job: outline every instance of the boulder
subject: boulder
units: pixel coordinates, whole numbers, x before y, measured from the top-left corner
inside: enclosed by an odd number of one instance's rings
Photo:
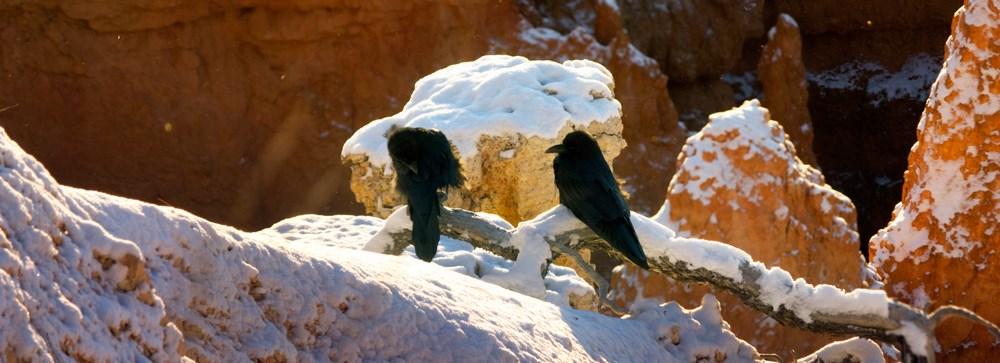
[[[671,181],[664,207],[652,218],[676,231],[681,236],[717,240],[737,247],[770,266],[779,266],[796,278],[803,278],[812,283],[825,283],[848,289],[864,286],[861,273],[865,264],[859,251],[854,209],[851,201],[825,183],[821,172],[797,159],[795,148],[781,127],[757,101],[753,100],[729,111],[713,114],[703,130],[689,139],[678,160],[678,171]],[[737,298],[722,292],[713,292],[708,288],[677,283],[661,275],[639,271],[633,266],[626,266],[613,275],[613,288],[618,302],[627,305],[643,299],[675,300],[684,305],[697,304],[706,292],[716,293],[722,302],[724,315],[736,334],[750,341],[762,351],[792,357],[797,352],[810,351],[831,342],[831,338],[784,327],[742,305]]]
[[[418,81],[413,95],[399,114],[371,122],[353,135],[345,144],[342,155],[352,170],[352,189],[369,214],[387,217],[394,207],[405,203],[394,191],[394,174],[388,154],[385,135],[394,127],[421,127],[439,129],[449,138],[460,161],[465,182],[459,190],[449,190],[448,206],[496,214],[513,223],[529,219],[559,203],[552,168],[553,155],[544,153],[546,149],[561,142],[564,136],[575,129],[585,130],[599,141],[609,164],[626,145],[622,137],[621,105],[614,97],[615,82],[607,68],[590,61],[567,61],[561,64],[550,61],[530,61],[524,57],[486,56],[475,61],[456,64],[437,71]]]
[[[996,69],[1000,68],[1000,53],[993,44],[1000,34],[1000,15],[994,2],[966,2],[965,6],[955,13],[951,37],[946,44],[944,66],[932,88],[917,130],[917,141],[911,149],[901,202],[897,205],[891,222],[870,240],[872,264],[883,274],[889,295],[929,311],[946,304],[963,305],[993,322],[1000,322],[1000,310],[996,309],[994,300],[1000,293],[1000,265],[996,253],[1000,240],[996,221],[1000,219],[1000,201],[996,196],[1000,181],[1000,107]],[[952,319],[941,325],[936,334],[941,347],[938,361],[987,361],[997,354],[992,339],[983,328],[960,319]]]

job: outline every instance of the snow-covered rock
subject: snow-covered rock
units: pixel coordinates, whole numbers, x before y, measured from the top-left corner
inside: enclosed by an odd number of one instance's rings
[[[671,305],[644,305],[630,318],[620,319],[554,305],[489,284],[447,267],[425,263],[409,256],[389,256],[354,250],[382,227],[380,218],[300,216],[253,234],[214,224],[180,210],[59,185],[37,161],[23,152],[0,128],[0,275],[0,361],[168,361],[193,360],[203,362],[263,361],[524,361],[681,361],[725,357],[727,362],[751,361],[756,355],[754,348],[729,333],[714,300],[690,312]]]
[[[802,163],[782,128],[757,101],[753,100],[729,111],[713,114],[703,130],[689,139],[680,156],[678,170],[671,182],[663,208],[653,219],[677,231],[678,237],[695,237],[727,243],[749,253],[754,259],[787,271],[795,278],[804,278],[811,283],[824,283],[847,289],[862,287],[863,258],[860,254],[855,222],[856,215],[851,201],[827,185],[820,171]],[[720,292],[724,315],[738,335],[749,341],[764,352],[775,352],[791,357],[791,351],[810,351],[832,340],[826,337],[783,327],[759,313],[741,305],[738,299]],[[705,287],[677,283],[661,275],[640,271],[628,264],[613,275],[618,301],[625,304],[647,299],[697,305],[703,295],[711,290]]]
[[[554,183],[539,182],[552,179],[552,154],[544,154],[545,149],[561,142],[563,136],[575,129],[585,129],[599,141],[609,164],[626,145],[622,138],[621,105],[614,97],[614,81],[609,71],[600,64],[584,60],[574,60],[558,63],[547,61],[530,61],[523,57],[485,56],[475,61],[456,64],[442,69],[418,81],[413,95],[400,113],[370,123],[358,131],[345,143],[342,156],[352,167],[352,189],[369,213],[385,218],[395,205],[405,204],[393,191],[393,172],[386,147],[386,133],[393,127],[423,127],[441,130],[455,146],[466,180],[462,189],[449,191],[448,206],[497,214],[512,222],[529,219],[558,203],[558,195]]]
[[[1000,151],[1000,51],[996,46],[996,39],[1000,38],[1000,15],[997,1],[966,1],[966,5],[955,14],[951,36],[947,42],[944,66],[932,88],[918,127],[917,142],[911,150],[901,203],[896,206],[891,223],[870,240],[872,262],[886,278],[886,289],[891,295],[918,307],[930,310],[945,304],[955,304],[971,309],[992,322],[1000,322],[1000,309],[995,308],[995,301],[1000,292],[1000,262],[996,253],[1000,245]],[[938,358],[950,361],[984,361],[996,357],[996,347],[991,348],[992,339],[983,328],[954,318],[938,329],[937,338],[942,350]]]

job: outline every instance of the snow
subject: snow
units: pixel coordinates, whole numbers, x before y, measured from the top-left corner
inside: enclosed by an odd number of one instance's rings
[[[899,329],[889,331],[889,333],[903,337],[911,348],[913,353],[927,356],[920,353],[934,354],[932,353],[928,335],[923,330],[912,322],[908,321],[902,321]]]
[[[757,78],[756,71],[748,71],[741,73],[723,73],[719,78],[734,88],[734,102],[739,103],[753,99],[759,99],[763,97],[763,93],[761,89],[760,82]]]
[[[711,359],[715,361],[746,361],[752,354],[738,341],[732,338],[733,333],[725,329],[717,299],[711,294],[707,294],[703,297],[701,306],[692,310],[686,310],[674,301],[661,305],[649,300],[634,303],[630,308],[630,314],[635,318],[650,322],[649,327],[656,333],[657,339],[666,350],[676,357],[705,357],[704,361]],[[728,356],[716,352],[737,352],[738,356]]]
[[[832,343],[824,347],[810,355],[797,361],[802,363],[825,362],[847,362],[870,363],[881,363],[885,362],[883,353],[878,344],[870,340],[855,337],[847,340]]]
[[[794,19],[794,18],[787,14],[783,13],[782,13],[778,15],[781,19],[790,25],[795,28],[799,28],[798,24],[797,23]]]
[[[631,219],[646,255],[651,259],[660,258],[686,262],[693,271],[700,268],[715,272],[738,283],[743,281],[742,265],[761,274],[757,281],[751,281],[762,287],[761,300],[776,309],[783,307],[794,312],[798,318],[806,322],[812,322],[813,313],[870,315],[884,317],[888,316],[887,294],[881,290],[858,289],[848,292],[831,285],[810,285],[801,279],[793,280],[790,274],[778,267],[767,268],[740,249],[720,242],[689,238],[677,237],[672,230],[653,220],[632,212]],[[526,234],[532,237],[519,243],[531,241],[536,245],[530,247],[538,256],[549,257],[544,238],[586,227],[562,205],[555,207],[529,222],[522,222],[514,233],[515,237],[522,235],[521,229],[527,230]],[[537,260],[528,260],[530,269],[524,271],[526,279],[532,273],[537,276],[537,265],[542,259],[536,256]]]
[[[520,252],[517,261],[511,262],[485,251],[473,248],[469,243],[442,236],[438,251],[433,262],[456,272],[501,286],[525,295],[548,301],[561,306],[569,306],[573,295],[582,297],[594,293],[594,289],[571,269],[558,267],[549,270],[543,279],[539,272],[550,257],[548,245],[544,243],[543,236],[532,234],[529,228],[520,228],[511,240],[512,246],[518,248]],[[412,228],[406,207],[400,207],[384,221],[370,217],[356,217],[373,219],[380,228],[363,235],[347,248],[355,248],[378,253],[384,251],[392,242],[391,234]],[[498,216],[486,213],[478,213],[479,216],[505,229],[514,230],[513,226]],[[408,246],[404,254],[415,258],[415,253],[412,246]],[[335,216],[330,218],[353,218],[345,216]],[[522,221],[521,226],[532,223]],[[342,236],[334,236],[337,240]]]
[[[743,103],[740,107],[710,115],[708,124],[700,131],[688,139],[681,152],[688,157],[684,161],[684,167],[690,174],[690,181],[686,183],[672,183],[669,193],[686,194],[708,206],[714,196],[714,190],[725,187],[741,190],[751,190],[757,185],[779,182],[774,175],[761,175],[749,176],[739,174],[739,170],[720,148],[728,150],[746,149],[744,160],[756,157],[768,159],[775,155],[789,154],[783,134],[774,132],[778,126],[777,122],[769,120],[768,110],[760,106],[759,100],[751,100]],[[733,134],[739,134],[738,142],[721,142],[717,141],[731,139]],[[797,168],[793,160],[787,164],[790,169]],[[665,218],[662,212],[653,217],[658,220]]]
[[[946,258],[965,259],[974,251],[990,244],[990,238],[982,233],[973,234],[961,224],[968,223],[970,211],[976,210],[983,203],[983,196],[993,195],[991,186],[1000,175],[996,167],[996,145],[987,137],[977,145],[969,145],[970,137],[990,127],[990,117],[1000,112],[1000,98],[990,87],[1000,75],[1000,70],[990,67],[981,67],[982,63],[997,57],[997,49],[980,47],[979,41],[968,34],[966,26],[955,25],[954,33],[946,45],[947,56],[931,90],[926,109],[918,125],[918,141],[910,151],[920,159],[919,170],[912,170],[907,182],[907,194],[902,197],[909,203],[897,205],[892,221],[872,239],[885,242],[884,246],[874,249],[872,263],[883,267],[890,261],[910,260],[919,263],[929,260],[932,255]],[[973,28],[985,26],[996,27],[988,3],[970,5],[960,10],[956,19]],[[917,222],[929,215],[931,222]],[[965,152],[951,152],[956,147]],[[978,159],[980,164],[971,163]]]
[[[530,61],[526,58],[501,55],[488,55],[475,61],[456,64],[437,71],[416,82],[413,94],[401,112],[396,115],[374,121],[358,130],[345,144],[342,151],[343,157],[353,154],[367,155],[372,165],[389,165],[385,134],[394,126],[421,127],[441,130],[457,148],[461,159],[472,158],[478,151],[476,146],[483,135],[502,136],[523,135],[526,139],[535,136],[550,139],[557,138],[560,130],[570,125],[584,125],[594,122],[604,122],[621,116],[621,104],[614,99],[612,75],[604,66],[588,60],[570,60],[560,63],[549,61]]]
[[[251,233],[205,221],[185,211],[58,185],[37,161],[27,155],[0,130],[0,270],[0,309],[6,322],[0,326],[0,350],[37,361],[179,361],[178,349],[183,340],[185,357],[198,361],[525,361],[693,361],[703,356],[726,356],[733,361],[750,361],[757,352],[728,332],[716,306],[710,302],[690,312],[670,305],[646,306],[623,319],[563,307],[508,290],[469,276],[467,256],[479,257],[445,239],[439,260],[452,261],[451,267],[426,263],[411,256],[388,256],[354,249],[392,222],[369,217],[305,215],[282,221],[267,229]],[[571,270],[556,267],[551,285],[574,284]],[[664,336],[664,332],[684,337],[675,344]],[[140,263],[129,268],[129,256],[137,257]],[[505,267],[486,260],[485,266]],[[552,218],[566,218],[563,211]]]
[[[605,4],[615,11],[615,13],[620,13],[620,9],[618,5],[617,0],[599,0],[599,3],[603,3]]]
[[[922,101],[927,99],[929,90],[941,69],[942,59],[925,54],[917,54],[906,61],[898,71],[894,72],[879,63],[868,61],[855,60],[840,65],[834,68],[817,73],[811,73],[807,75],[808,80],[823,89],[838,90],[864,90],[867,94],[870,103],[876,107],[887,101],[906,99]]]

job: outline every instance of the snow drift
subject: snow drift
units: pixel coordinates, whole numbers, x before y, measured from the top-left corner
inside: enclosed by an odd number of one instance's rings
[[[618,319],[549,304],[413,258],[388,256],[342,248],[360,245],[382,226],[378,218],[304,216],[282,222],[265,231],[249,233],[205,221],[184,211],[59,185],[40,164],[0,131],[0,315],[6,323],[0,326],[0,352],[10,361],[177,361],[183,359],[210,362],[235,361],[349,361],[402,359],[414,361],[688,361],[708,357],[747,362],[757,355],[754,349],[729,333],[713,298],[707,297],[705,306],[689,311],[674,305],[649,305],[634,310],[632,318]]]

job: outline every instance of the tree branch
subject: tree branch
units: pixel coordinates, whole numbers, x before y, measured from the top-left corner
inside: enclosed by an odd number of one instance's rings
[[[781,280],[788,273],[776,268],[769,269],[738,249],[715,241],[675,238],[672,230],[633,212],[632,219],[649,259],[650,270],[669,276],[678,281],[707,284],[735,295],[746,305],[769,316],[784,325],[822,334],[859,336],[896,345],[903,353],[905,361],[934,362],[934,354],[931,345],[934,340],[933,330],[941,321],[950,316],[962,316],[985,325],[995,337],[1000,338],[1000,329],[970,311],[955,307],[944,307],[929,315],[907,304],[884,297],[884,292],[878,290],[858,289],[849,293],[827,286],[815,286],[799,281]],[[468,242],[474,246],[511,260],[517,259],[518,250],[512,243],[512,236],[517,230],[510,230],[468,211],[444,208],[440,219],[442,235]],[[558,207],[520,225],[547,232],[545,240],[551,245],[560,244],[577,249],[588,248],[621,255],[576,219],[564,207]],[[363,249],[398,255],[410,242],[409,219],[398,211],[387,219],[386,226]],[[810,294],[818,295],[817,299],[845,298],[852,294],[881,294],[886,306],[875,307],[880,313],[849,311],[839,311],[835,308],[808,306]],[[714,258],[722,257],[733,264],[708,263],[690,256],[699,254]],[[803,306],[786,306],[800,301],[802,295],[807,297]],[[775,297],[775,280],[778,284],[779,295]],[[553,253],[559,253],[559,247],[552,246]],[[829,296],[832,291],[839,291],[839,295]]]

